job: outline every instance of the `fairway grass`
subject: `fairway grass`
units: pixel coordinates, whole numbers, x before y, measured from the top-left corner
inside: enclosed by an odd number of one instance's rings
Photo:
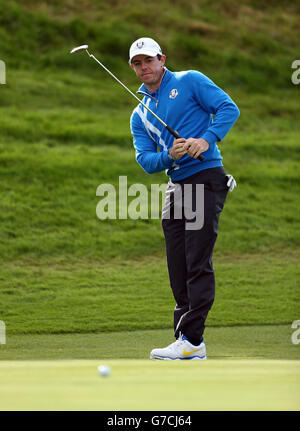
[[[58,334],[21,334],[17,335],[11,334],[7,330],[6,345],[0,345],[0,360],[6,360],[82,360],[96,360],[100,358],[104,360],[125,359],[148,359],[150,351],[155,347],[165,346],[174,341],[173,329],[165,329],[112,332]],[[225,359],[300,360],[300,345],[292,343],[291,336],[295,330],[289,325],[263,325],[259,326],[207,327],[205,331],[205,338],[208,360],[215,359],[221,360]]]
[[[291,337],[293,330],[290,325],[231,327],[207,327],[205,333],[208,361],[152,361],[148,359],[151,348],[166,345],[172,341],[172,329],[149,330],[108,333],[72,334],[25,334],[19,335],[7,334],[7,345],[0,345],[0,410],[5,411],[132,411],[199,411],[284,410],[289,411],[298,410],[300,405],[300,346],[292,344]],[[112,372],[109,377],[101,377],[96,370],[101,364],[111,366]]]
[[[200,361],[160,361],[138,360],[73,360],[67,361],[4,361],[0,363],[0,389],[1,411],[63,411],[208,411],[286,411],[299,410],[300,392],[300,372],[299,361],[267,360],[222,360]],[[96,368],[103,363],[111,367],[112,371],[110,377],[100,377]]]

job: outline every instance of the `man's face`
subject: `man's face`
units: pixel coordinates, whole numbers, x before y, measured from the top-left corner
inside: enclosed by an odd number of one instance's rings
[[[131,63],[131,65],[135,72],[138,78],[150,89],[154,89],[159,86],[163,73],[163,69],[165,62],[166,57],[163,54],[160,61],[157,56],[155,57],[146,56],[141,54],[134,57]]]

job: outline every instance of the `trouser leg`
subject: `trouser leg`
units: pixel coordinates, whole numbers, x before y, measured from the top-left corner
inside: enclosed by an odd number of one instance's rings
[[[176,210],[174,210],[174,201],[179,197],[177,196],[178,189],[181,194],[181,186],[173,183],[169,182],[166,191],[166,197],[162,215],[162,225],[165,237],[166,250],[168,270],[170,283],[176,304],[174,311],[174,333],[181,317],[189,308],[189,301],[186,286],[186,261],[185,248],[183,245],[185,241],[185,221],[182,215],[182,208],[180,204],[180,213],[178,218],[178,205]]]
[[[196,189],[195,184],[204,184],[204,224],[201,229],[193,230],[187,229],[187,219],[175,219],[171,210],[170,217],[162,220],[162,224],[165,237],[167,258],[170,283],[176,303],[174,314],[174,331],[176,339],[181,331],[194,344],[199,344],[202,339],[205,326],[205,321],[213,303],[215,294],[215,280],[212,259],[213,250],[217,236],[219,216],[224,204],[228,190],[226,184],[225,171],[222,167],[203,171],[184,182],[179,183],[184,193],[184,186],[189,180],[193,187],[193,198],[195,197]],[[171,200],[171,207],[175,204]]]
[[[167,261],[170,284],[176,304],[174,311],[174,333],[179,321],[183,315],[189,310],[189,302],[187,286],[187,276],[186,259],[184,243],[185,241],[185,234],[184,230],[185,220],[180,220],[163,220],[162,223],[165,237]]]

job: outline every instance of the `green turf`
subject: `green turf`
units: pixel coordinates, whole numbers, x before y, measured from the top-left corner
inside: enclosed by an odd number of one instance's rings
[[[111,367],[111,375],[107,377],[98,376],[97,367],[104,362],[100,360],[64,361],[4,361],[0,363],[0,388],[1,410],[32,410],[37,411],[66,410],[70,411],[97,410],[111,411],[126,410],[172,411],[231,410],[279,411],[299,410],[300,386],[299,361],[253,360],[179,361],[111,360],[105,360],[105,364]]]
[[[160,40],[167,55],[167,65],[171,70],[196,69],[206,73],[235,100],[241,111],[239,120],[220,145],[226,170],[236,178],[238,186],[229,196],[220,220],[220,232],[215,248],[216,300],[207,322],[208,329],[230,325],[289,325],[300,316],[299,285],[300,205],[299,149],[300,131],[297,119],[299,107],[299,88],[291,83],[291,63],[298,56],[299,26],[299,7],[295,4],[284,5],[279,2],[261,4],[255,0],[223,0],[215,4],[205,0],[187,5],[184,1],[159,1],[160,15],[151,2],[139,3],[135,0],[110,2],[87,0],[84,5],[60,1],[0,1],[0,58],[6,62],[6,84],[0,86],[0,225],[0,320],[5,321],[8,336],[28,334],[78,334],[171,328],[174,303],[169,285],[160,220],[100,220],[96,217],[97,187],[104,182],[118,186],[119,176],[127,175],[129,184],[142,183],[150,190],[152,183],[161,184],[168,182],[165,173],[148,175],[136,164],[128,120],[136,102],[84,53],[70,57],[69,50],[80,43],[88,43],[95,54],[134,92],[139,84],[127,63],[128,47],[135,38],[146,34]]]
[[[165,346],[174,341],[172,328],[168,329],[127,331],[108,333],[41,334],[29,334],[15,335],[7,334],[5,345],[0,345],[0,360],[11,360],[86,359],[112,359],[116,358],[129,359],[149,359],[149,353],[155,347]],[[292,343],[292,335],[295,330],[289,325],[277,325],[257,326],[214,327],[208,326],[205,331],[205,340],[207,348],[207,355],[209,359],[245,359],[250,358],[255,359],[300,360],[300,345]]]

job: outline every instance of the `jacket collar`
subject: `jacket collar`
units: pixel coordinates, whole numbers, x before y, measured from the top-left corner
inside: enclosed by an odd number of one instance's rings
[[[146,88],[145,84],[142,84],[138,90],[137,92],[138,94],[147,95],[153,98],[157,97],[159,91],[164,88],[169,81],[172,77],[172,73],[165,67],[164,68],[165,71],[159,87],[154,91],[156,92],[151,92]]]

